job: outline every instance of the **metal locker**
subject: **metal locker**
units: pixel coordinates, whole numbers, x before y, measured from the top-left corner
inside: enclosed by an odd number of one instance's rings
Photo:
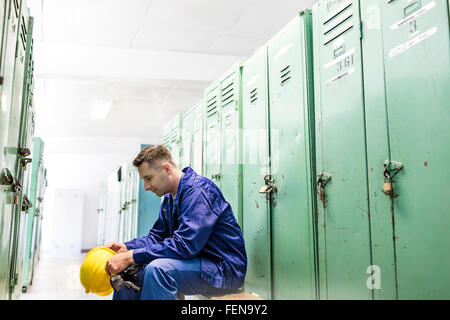
[[[192,160],[192,168],[197,174],[204,175],[203,167],[204,163],[203,164],[204,154],[203,148],[204,142],[203,138],[204,126],[205,123],[204,118],[204,103],[203,98],[199,103],[194,106],[193,117],[193,132],[192,153],[193,151]]]
[[[161,203],[161,199],[156,195],[150,191],[145,191],[144,182],[140,177],[138,173],[137,168],[135,168],[135,186],[137,195],[135,199],[136,199],[137,209],[137,233],[136,237],[141,237],[147,235],[159,216],[159,211]],[[151,145],[141,144],[141,150]]]
[[[103,185],[100,187],[99,196],[99,205],[97,209],[98,217],[97,239],[97,246],[102,246],[106,244],[105,241],[105,236],[106,218],[105,214],[106,208],[106,198],[107,188],[105,184],[101,184]]]
[[[270,199],[272,187],[269,166],[269,136],[268,109],[269,105],[268,94],[267,46],[263,46],[243,64],[242,73],[242,164],[243,176],[242,180],[243,206],[243,232],[247,256],[247,271],[244,285],[245,291],[255,294],[265,299],[272,299],[271,250],[271,216]]]
[[[313,166],[314,162],[313,123],[314,110],[313,101],[311,23],[311,11],[305,10],[291,21],[268,42],[269,97],[270,151],[271,156],[270,173],[273,180],[272,207],[272,269],[273,281],[272,285],[273,299],[316,299],[314,228],[314,175]]]
[[[171,125],[170,121],[166,123],[163,128],[163,143],[171,152],[171,146],[170,123]]]
[[[231,206],[238,223],[242,227],[242,171],[241,148],[241,124],[242,118],[241,114],[242,110],[241,105],[241,79],[242,65],[239,61],[223,74],[218,81],[220,89],[220,99],[221,135],[222,139],[221,144],[222,149],[221,153],[221,174],[220,178],[221,184],[221,190],[226,200]]]
[[[360,6],[362,29],[362,51],[363,69],[364,93],[364,108],[366,123],[366,133],[367,167],[371,237],[371,247],[372,265],[366,269],[367,289],[372,290],[374,299],[397,299],[396,281],[395,250],[393,242],[394,231],[392,221],[391,204],[382,191],[384,184],[384,163],[389,154],[384,74],[384,68],[383,45],[381,29],[381,14],[379,0],[360,1]]]
[[[188,166],[192,166],[193,153],[192,148],[193,137],[194,115],[194,110],[195,106],[184,112],[182,118],[182,138],[181,136],[182,144],[182,158],[180,170]]]
[[[3,151],[7,147],[13,83],[15,58],[15,53],[17,41],[19,16],[19,8],[16,2],[12,1],[3,1],[2,13],[3,17],[2,42],[0,70],[0,76],[4,78],[0,88],[1,92],[0,125],[0,146]],[[10,239],[12,235],[12,227],[14,215],[14,210],[18,203],[18,194],[15,192],[18,186],[12,174],[14,170],[11,161],[6,162],[6,156],[4,152],[0,152],[0,237],[7,241],[0,241],[0,299],[9,299],[10,283]]]
[[[205,94],[205,135],[204,153],[205,159],[204,172],[204,176],[210,179],[220,188],[221,186],[221,153],[222,149],[221,144],[221,118],[220,105],[219,86],[217,82],[215,82],[206,89]]]
[[[386,171],[391,177],[396,176],[392,181],[393,192],[378,201],[388,202],[392,199],[394,226],[394,238],[398,299],[450,299],[450,276],[448,272],[450,265],[449,245],[450,241],[450,217],[448,213],[450,188],[447,182],[450,178],[448,167],[450,156],[449,142],[450,138],[450,113],[449,106],[450,96],[449,7],[448,1],[430,0],[413,1],[398,0],[394,1],[380,1],[384,52],[387,120],[389,151],[384,160],[387,160]]]
[[[172,147],[171,153],[173,158],[175,162],[179,168],[181,166],[182,156],[182,148],[181,133],[182,119],[181,114],[179,111],[174,117],[171,121],[171,133],[170,131],[171,137],[171,149]]]
[[[24,172],[27,166],[32,160],[30,157],[32,148],[31,139],[34,132],[34,114],[29,96],[31,90],[32,54],[32,44],[33,18],[28,16],[28,9],[25,1],[21,1],[20,6],[18,41],[16,49],[16,59],[14,71],[11,111],[8,134],[8,145],[6,149],[6,165],[9,166],[10,161],[14,161],[14,176],[22,190],[19,196],[19,202],[15,209],[12,231],[10,257],[11,255],[11,265],[10,298],[18,298],[22,291],[22,270],[25,241],[25,235],[27,212],[31,204],[27,199],[28,187],[28,179],[29,175]]]
[[[367,285],[368,275],[367,270],[372,266],[368,193],[364,106],[363,74],[361,52],[360,10],[358,1],[320,1],[314,5],[313,9],[315,34],[314,38],[316,110],[316,126],[317,156],[316,163],[318,190],[318,217],[320,288],[320,299],[372,299],[372,291]]]
[[[33,139],[33,160],[31,170],[31,177],[30,186],[28,194],[28,198],[33,205],[29,210],[26,222],[26,235],[22,275],[22,291],[26,292],[28,285],[30,285],[32,279],[33,259],[35,252],[35,248],[34,248],[37,229],[38,225],[37,221],[41,214],[43,197],[41,188],[45,188],[45,184],[43,184],[44,177],[43,158],[44,143],[41,138],[37,137]]]

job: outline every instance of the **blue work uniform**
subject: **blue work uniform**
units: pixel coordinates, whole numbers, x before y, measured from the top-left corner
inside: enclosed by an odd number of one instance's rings
[[[128,250],[134,249],[133,256],[135,263],[148,265],[145,277],[149,274],[159,274],[172,270],[170,279],[158,280],[161,284],[161,291],[166,286],[171,286],[172,296],[175,290],[183,286],[181,276],[174,276],[174,269],[180,268],[180,263],[184,263],[190,271],[198,270],[198,282],[203,282],[198,290],[196,289],[197,283],[188,285],[194,287],[194,291],[199,291],[205,290],[209,287],[224,289],[237,289],[243,285],[247,264],[247,260],[243,236],[230,205],[224,198],[220,190],[212,181],[198,174],[189,166],[182,170],[183,174],[174,200],[170,194],[166,194],[161,205],[158,219],[147,236],[134,239],[125,243]],[[167,263],[173,267],[161,269],[161,264]],[[158,292],[161,297],[165,296],[162,292]],[[143,294],[146,289],[144,280]],[[158,271],[154,270],[154,266],[158,267]],[[196,277],[190,276],[190,281]]]

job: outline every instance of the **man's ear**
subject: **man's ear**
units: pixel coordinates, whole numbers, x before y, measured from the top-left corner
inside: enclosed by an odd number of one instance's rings
[[[163,162],[162,167],[166,174],[167,174],[171,171],[171,167],[169,163],[164,163]]]

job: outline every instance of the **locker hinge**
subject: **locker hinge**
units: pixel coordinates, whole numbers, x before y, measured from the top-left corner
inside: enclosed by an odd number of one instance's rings
[[[331,179],[331,175],[327,173],[323,172],[318,175],[317,184],[318,193],[319,199],[323,204],[325,206],[327,201],[325,195],[325,187]]]
[[[363,39],[363,23],[364,22],[360,21],[360,39]]]
[[[14,287],[18,282],[18,273],[15,273],[13,278],[11,278],[10,283],[10,287],[13,288],[14,288]]]

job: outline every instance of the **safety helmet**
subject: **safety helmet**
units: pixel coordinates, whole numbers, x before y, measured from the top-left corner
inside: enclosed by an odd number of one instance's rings
[[[80,280],[84,288],[86,293],[94,293],[100,296],[106,296],[112,293],[113,289],[110,283],[110,276],[106,273],[105,269],[106,263],[110,258],[116,254],[114,251],[108,248],[101,246],[102,247],[97,247],[89,251],[85,257],[80,269]]]

